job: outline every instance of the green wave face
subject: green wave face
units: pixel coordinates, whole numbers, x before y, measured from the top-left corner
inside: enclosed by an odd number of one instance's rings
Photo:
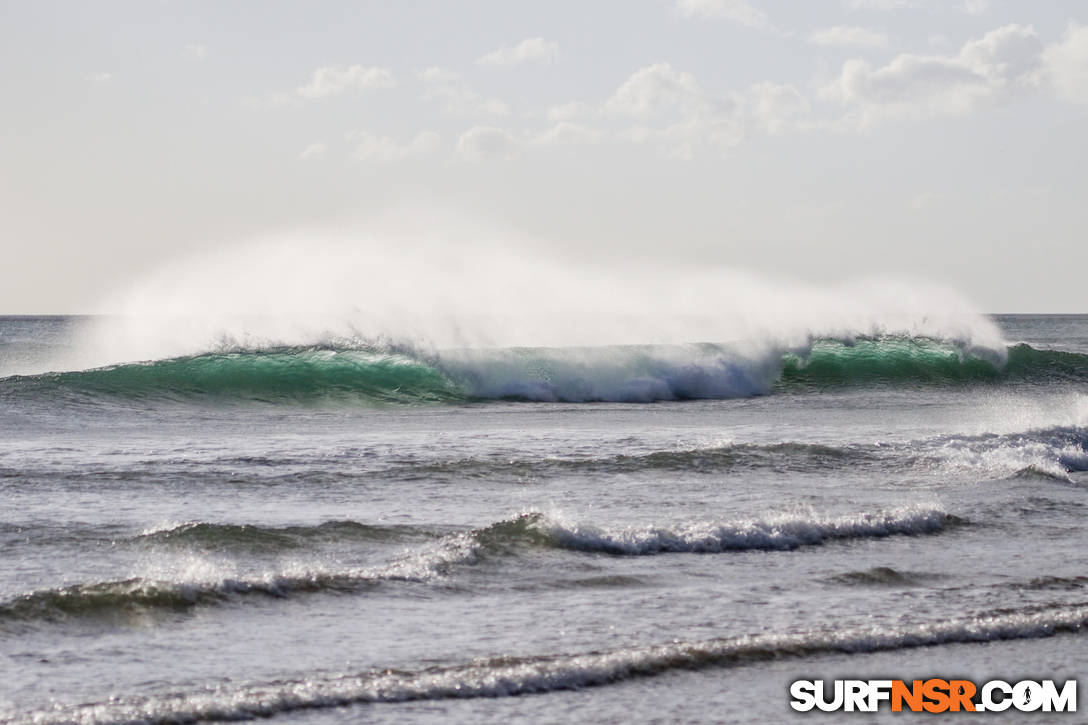
[[[895,384],[899,383],[948,384],[998,381],[1052,383],[1088,381],[1088,354],[1034,348],[1024,342],[1007,348],[1007,359],[1004,366],[971,354],[951,343],[921,338],[878,338],[858,341],[851,345],[831,340],[818,340],[807,355],[787,354],[783,357],[783,367],[780,385],[786,389],[840,385]]]
[[[1000,367],[987,360],[966,354],[958,347],[949,343],[917,338],[885,338],[859,341],[851,345],[836,341],[818,340],[808,355],[786,354],[783,359],[782,385],[786,387],[819,387],[831,385],[860,385],[876,383],[949,383],[996,380],[1004,375]]]
[[[38,382],[82,393],[111,395],[132,398],[161,398],[186,399],[200,398],[233,399],[272,402],[311,402],[330,399],[350,402],[401,403],[451,402],[465,399],[462,390],[434,367],[402,355],[354,351],[305,349],[204,355],[135,364],[128,364],[77,372],[59,373],[36,376]]]

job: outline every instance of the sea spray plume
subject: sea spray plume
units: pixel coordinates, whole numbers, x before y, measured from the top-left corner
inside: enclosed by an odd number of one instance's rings
[[[356,232],[283,234],[181,259],[101,303],[101,309],[118,315],[101,321],[86,339],[80,359],[66,362],[68,369],[207,353],[285,347],[399,345],[425,355],[450,349],[551,348],[729,343],[731,352],[743,360],[775,365],[783,351],[805,352],[818,337],[843,340],[891,335],[945,340],[970,354],[1002,362],[1005,345],[995,325],[954,293],[921,284],[870,280],[830,288],[768,280],[735,269],[701,267],[696,260],[676,260],[649,268],[621,260],[598,265],[575,264],[541,253],[533,242],[508,230],[496,230],[431,215],[421,223],[390,222],[368,225]],[[693,346],[690,370],[721,367],[722,361]]]

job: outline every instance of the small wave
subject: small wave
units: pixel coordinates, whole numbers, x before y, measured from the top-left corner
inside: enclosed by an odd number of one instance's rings
[[[346,520],[325,522],[314,526],[295,526],[269,527],[246,524],[222,524],[203,522],[189,522],[144,532],[133,540],[143,542],[210,549],[269,551],[302,548],[316,543],[352,541],[365,542],[371,541],[389,542],[426,536],[421,529],[405,526],[374,526]]]
[[[600,686],[676,671],[739,666],[781,658],[799,659],[830,654],[858,654],[946,645],[1043,638],[1063,634],[1083,633],[1088,627],[1088,607],[1080,605],[965,617],[920,625],[875,627],[778,635],[760,635],[629,648],[614,651],[515,658],[509,657],[476,660],[460,665],[412,670],[374,670],[345,675],[317,675],[301,679],[216,688],[151,697],[116,697],[96,703],[54,707],[21,714],[11,722],[50,725],[54,723],[163,723],[249,719],[301,710],[361,704],[462,698],[515,696]]]
[[[1046,479],[1063,482],[1069,482],[1070,480],[1066,470],[1054,466],[1031,464],[1017,470],[1008,477],[1011,479],[1030,479],[1037,478]]]
[[[312,347],[233,351],[110,366],[90,370],[11,377],[0,380],[0,393],[56,396],[59,391],[79,400],[107,397],[128,399],[256,401],[270,403],[343,402],[369,404],[461,403],[476,400],[653,402],[661,400],[720,399],[848,385],[905,385],[1001,382],[1088,382],[1088,355],[1035,348],[1022,343],[997,351],[970,348],[959,342],[907,337],[875,337],[855,339],[817,339],[800,351],[766,346],[757,350],[714,344],[452,350],[426,355],[408,349]]]
[[[142,614],[178,612],[199,606],[217,604],[249,595],[283,598],[297,593],[356,592],[388,582],[424,582],[443,579],[457,566],[472,565],[485,559],[512,556],[531,549],[564,549],[581,552],[620,555],[648,555],[670,553],[721,553],[754,550],[780,551],[837,540],[937,533],[963,520],[936,509],[908,508],[836,517],[817,515],[780,516],[729,522],[697,522],[672,528],[655,527],[611,529],[568,523],[534,511],[465,532],[446,534],[427,547],[405,554],[386,564],[354,569],[298,569],[244,576],[209,576],[168,580],[135,577],[123,580],[90,583],[34,591],[0,604],[0,620],[55,622],[74,619],[93,619],[123,622]],[[196,525],[184,525],[146,535],[150,537],[195,536],[200,543],[211,541],[237,546],[237,536],[243,536],[243,546],[252,546],[254,529],[260,542],[270,537],[279,545],[280,532],[253,527]],[[360,524],[345,527],[354,537]]]
[[[708,468],[712,469],[733,464],[744,466],[762,464],[775,467],[780,465],[801,470],[811,470],[812,464],[851,462],[872,457],[871,452],[858,446],[841,447],[788,441],[768,444],[732,444],[724,446],[670,451],[658,451],[642,455],[624,455],[615,457],[617,462],[631,464],[636,468],[699,469]]]
[[[559,580],[550,583],[546,586],[555,589],[584,589],[615,588],[630,588],[651,586],[650,582],[638,577],[626,575],[604,575],[600,576],[579,577],[571,579]]]
[[[0,618],[11,620],[55,622],[74,619],[89,619],[118,622],[140,619],[146,615],[185,611],[194,607],[224,602],[237,595],[258,594],[274,597],[284,597],[293,592],[334,591],[357,590],[371,582],[367,577],[346,574],[312,573],[303,575],[272,575],[247,579],[224,579],[216,581],[159,581],[140,578],[75,585],[63,588],[38,590],[21,596],[0,605]]]
[[[1088,588],[1088,576],[1077,576],[1065,577],[1049,575],[1048,576],[1038,577],[1025,584],[1021,584],[1015,585],[1019,588],[1031,590],[1058,590],[1073,591]]]
[[[918,572],[901,571],[885,566],[879,566],[868,569],[848,572],[832,576],[828,580],[834,583],[850,586],[904,587],[921,586],[931,579],[940,577],[941,575]]]
[[[729,522],[699,522],[667,528],[655,527],[630,527],[622,529],[607,529],[561,522],[538,514],[525,515],[517,520],[492,527],[488,534],[514,538],[519,537],[561,548],[618,555],[647,555],[671,553],[718,553],[756,550],[775,551],[788,550],[840,540],[937,533],[965,521],[935,508],[905,507],[883,512],[839,516],[813,515],[784,515]]]
[[[135,577],[123,580],[79,584],[61,588],[36,590],[0,604],[0,620],[56,622],[75,619],[89,619],[123,622],[149,614],[179,612],[203,605],[219,604],[249,595],[282,598],[301,593],[338,592],[357,592],[388,582],[424,582],[442,577],[455,565],[475,563],[479,555],[479,545],[472,532],[445,536],[431,547],[402,555],[389,563],[370,567],[338,569],[293,567],[283,571],[236,576],[217,576],[213,574],[195,578],[182,577],[176,580]]]
[[[1088,432],[1083,428],[1057,427],[1016,433],[972,435],[949,435],[904,442],[855,443],[836,446],[805,442],[730,443],[633,453],[562,457],[479,457],[430,462],[410,462],[382,471],[388,475],[413,479],[438,477],[477,478],[512,476],[522,479],[579,474],[629,474],[647,472],[680,472],[688,474],[714,474],[742,470],[760,470],[809,472],[823,470],[857,470],[866,466],[886,470],[887,466],[961,469],[996,478],[1019,477],[1041,477],[1069,483],[1069,473],[1088,470]]]
[[[200,603],[221,599],[226,594],[225,590],[191,585],[161,584],[134,578],[128,580],[77,585],[62,588],[35,591],[0,605],[0,615],[7,619],[52,621],[73,617],[89,617],[109,619],[124,619],[139,611],[157,610],[162,611],[180,611]]]
[[[765,444],[735,443],[707,446],[696,446],[642,453],[565,457],[512,458],[508,456],[467,458],[434,462],[413,463],[388,469],[388,473],[401,477],[413,478],[443,476],[486,478],[504,474],[527,478],[550,475],[634,473],[648,471],[676,471],[688,473],[717,473],[730,470],[763,469],[786,471],[811,471],[815,469],[843,467],[879,460],[881,451],[870,447],[853,445],[841,447],[797,442],[780,442]]]

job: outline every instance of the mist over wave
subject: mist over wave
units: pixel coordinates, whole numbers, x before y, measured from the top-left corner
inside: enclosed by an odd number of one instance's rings
[[[823,287],[764,277],[736,269],[700,265],[700,260],[678,258],[650,269],[629,259],[589,262],[544,253],[536,240],[461,219],[426,213],[415,219],[376,222],[350,232],[322,231],[279,235],[184,258],[152,272],[99,305],[110,316],[96,321],[70,357],[54,361],[53,370],[75,370],[127,362],[159,360],[209,353],[311,347],[336,348],[401,347],[429,355],[440,351],[524,348],[586,348],[659,345],[691,347],[670,353],[661,365],[717,368],[722,360],[692,343],[729,344],[736,363],[729,376],[759,375],[749,368],[784,352],[808,350],[814,340],[890,336],[947,341],[965,354],[1003,363],[1006,345],[997,327],[956,293],[918,282],[876,278]],[[601,365],[613,354],[598,355],[592,364]]]

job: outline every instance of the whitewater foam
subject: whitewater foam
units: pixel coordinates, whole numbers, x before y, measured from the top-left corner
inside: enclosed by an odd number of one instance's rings
[[[1070,473],[1088,470],[1088,432],[1082,428],[1060,427],[1015,434],[947,437],[936,439],[918,448],[929,449],[928,454],[915,455],[916,461],[924,464],[927,460],[954,471],[969,471],[994,478],[1033,473],[1068,482]]]

